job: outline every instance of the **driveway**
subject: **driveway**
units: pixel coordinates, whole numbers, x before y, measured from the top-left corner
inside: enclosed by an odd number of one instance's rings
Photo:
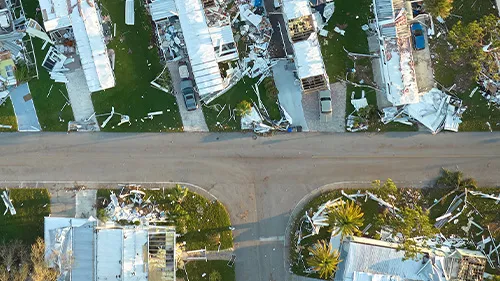
[[[279,92],[278,97],[280,103],[285,109],[291,117],[293,126],[302,126],[303,130],[307,131],[308,129],[302,105],[302,94],[301,89],[299,84],[294,82],[296,79],[292,71],[286,69],[287,61],[285,60],[280,60],[272,69],[274,81]]]
[[[415,73],[417,80],[417,84],[419,92],[424,93],[422,92],[427,92],[434,87],[434,81],[432,63],[426,27],[422,25],[425,38],[425,49],[421,50],[413,50],[413,55],[415,66]]]
[[[208,128],[206,124],[205,118],[201,106],[199,109],[192,111],[187,111],[182,94],[180,88],[180,75],[178,69],[178,62],[168,62],[167,65],[170,72],[171,80],[174,87],[175,95],[177,103],[181,117],[184,131],[189,132],[209,132]]]
[[[18,131],[23,132],[32,132],[41,131],[41,127],[39,123],[37,115],[32,98],[28,84],[25,83],[18,86],[9,89],[10,93],[11,100],[13,105],[15,114],[17,119]]]
[[[326,122],[320,121],[319,99],[318,92],[303,95],[302,103],[307,124],[308,124],[309,131],[324,132],[345,132],[346,91],[346,84],[339,82],[330,85],[331,88],[333,113],[331,117]]]
[[[93,131],[99,131],[100,129],[96,118],[94,114],[94,109],[93,104],[91,98],[91,94],[89,90],[83,70],[80,68],[73,71],[66,73],[66,75],[68,82],[66,85],[69,100],[70,100],[74,116],[75,121],[81,122],[87,119],[92,116],[92,117],[87,124],[94,124],[87,127]]]

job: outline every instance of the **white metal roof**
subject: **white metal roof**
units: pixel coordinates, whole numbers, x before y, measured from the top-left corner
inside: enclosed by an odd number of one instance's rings
[[[58,29],[71,26],[71,22],[69,16],[68,8],[68,4],[72,5],[76,4],[76,0],[65,1],[57,0],[38,0],[39,2],[44,22],[45,29],[47,32]]]
[[[75,7],[72,12],[71,17],[77,48],[90,92],[94,92],[114,87],[115,85],[115,79],[104,41],[102,29],[95,6],[94,0],[88,0],[86,1],[81,1],[81,9]],[[80,15],[81,10],[82,16]]]
[[[407,259],[409,260],[403,260],[405,253],[404,251],[398,251],[397,247],[389,247],[379,241],[371,239],[363,239],[356,238],[355,241],[348,241],[344,242],[343,253],[341,257],[343,261],[341,272],[340,276],[336,276],[335,280],[354,281],[356,272],[362,272],[372,274],[377,274],[383,276],[389,275],[394,277],[397,276],[401,279],[408,280],[430,280],[429,275],[429,271],[425,270],[420,271],[423,266],[421,259],[417,260]],[[356,278],[356,280],[368,280],[365,275],[364,278]],[[371,244],[372,240],[376,244]],[[432,269],[430,272],[432,274]]]
[[[149,4],[150,11],[153,21],[158,21],[172,16],[177,15],[177,9],[175,4],[175,0],[156,0]]]
[[[99,229],[97,231],[97,235],[96,242],[97,240],[96,261],[96,280],[117,280],[116,276],[121,274],[122,267],[121,263],[122,257],[122,246],[123,236],[122,229]]]
[[[194,77],[200,96],[202,96],[222,90],[224,88],[223,81],[217,61],[209,30],[206,21],[202,5],[200,0],[176,0],[176,4],[178,11],[181,26]]]
[[[89,276],[93,276],[94,270],[94,260],[95,256],[94,249],[94,228],[97,222],[93,221],[94,222],[89,222],[79,227],[72,228],[73,234],[72,256],[75,262],[73,264],[71,268],[71,276],[72,280],[76,281],[80,281],[89,280]]]
[[[128,25],[134,25],[135,19],[134,0],[126,0],[125,9],[125,23]]]
[[[283,0],[283,10],[287,20],[290,20],[306,16],[312,15],[312,13],[309,4],[309,0]]]
[[[148,241],[148,232],[143,229],[136,229],[133,228],[129,229],[123,229],[123,281],[140,281],[147,280],[148,271],[147,268],[147,256],[145,256],[145,249],[147,249]]]
[[[321,75],[326,73],[319,43],[314,35],[312,38],[294,43],[293,45],[295,56],[295,61],[299,79]]]
[[[219,27],[210,27],[209,30],[211,36],[212,44],[215,50],[216,55],[218,62],[222,62],[239,58],[237,49],[235,45],[230,49],[220,52],[220,47],[225,45],[230,44],[235,42],[231,26],[229,25]]]

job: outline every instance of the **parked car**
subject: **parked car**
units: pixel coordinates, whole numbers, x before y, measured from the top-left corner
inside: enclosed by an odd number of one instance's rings
[[[411,26],[411,30],[413,42],[413,46],[415,50],[421,50],[425,49],[425,37],[423,32],[424,32],[421,24],[419,23],[413,23]]]
[[[332,105],[331,92],[328,90],[324,90],[319,92],[319,98],[320,116],[320,120],[324,122],[328,121],[328,120],[332,114]]]
[[[189,79],[185,79],[181,80],[180,85],[181,90],[184,100],[186,108],[188,111],[192,111],[197,109],[198,107],[198,103],[197,103],[193,85],[193,82]]]

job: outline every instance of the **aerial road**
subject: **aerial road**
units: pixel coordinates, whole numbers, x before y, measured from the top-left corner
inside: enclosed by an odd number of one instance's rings
[[[237,280],[286,280],[283,265],[283,237],[289,214],[299,200],[311,192],[329,183],[366,184],[373,180],[391,178],[400,184],[423,186],[434,180],[442,168],[459,169],[469,176],[476,178],[479,184],[497,186],[500,182],[500,133],[443,133],[433,136],[427,133],[353,134],[284,134],[276,136],[252,138],[251,134],[230,133],[226,134],[208,133],[147,134],[103,133],[76,134],[54,133],[28,134],[10,134],[0,134],[0,179],[4,185],[39,184],[62,181],[73,182],[188,182],[204,188],[219,198],[228,207],[235,230]]]

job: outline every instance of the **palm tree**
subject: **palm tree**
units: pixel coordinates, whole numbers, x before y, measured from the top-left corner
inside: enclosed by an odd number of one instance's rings
[[[342,261],[339,258],[340,254],[338,250],[332,250],[331,244],[325,240],[320,240],[315,243],[312,247],[309,247],[309,250],[312,255],[307,259],[307,264],[313,268],[320,276],[320,278],[325,279],[330,278],[337,269],[338,264]]]
[[[173,191],[173,194],[174,198],[177,202],[177,203],[181,204],[185,198],[188,194],[188,188],[184,187],[183,187],[180,185],[178,183]]]
[[[341,234],[342,238],[356,234],[360,233],[359,229],[363,224],[364,221],[363,216],[364,214],[359,206],[352,201],[345,203],[341,200],[341,205],[332,210],[329,215],[329,222],[330,226],[336,226],[337,229],[334,235]]]

